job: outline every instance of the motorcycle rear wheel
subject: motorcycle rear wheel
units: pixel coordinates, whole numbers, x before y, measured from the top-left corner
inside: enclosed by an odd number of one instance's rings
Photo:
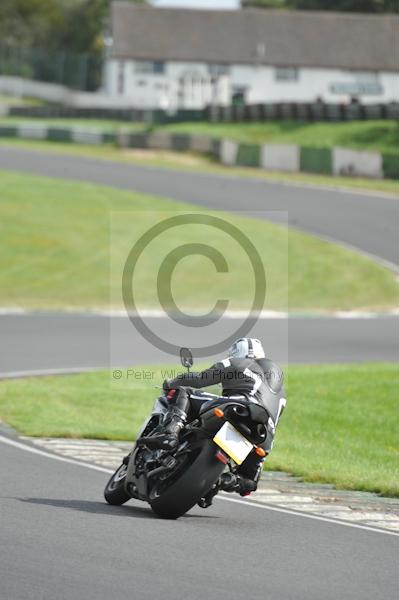
[[[207,440],[200,452],[191,465],[181,476],[181,477],[158,495],[155,491],[149,501],[152,509],[154,513],[163,518],[170,519],[176,519],[188,512],[212,487],[216,482],[224,470],[225,465],[218,460],[215,456],[217,449],[215,445],[211,440]]]

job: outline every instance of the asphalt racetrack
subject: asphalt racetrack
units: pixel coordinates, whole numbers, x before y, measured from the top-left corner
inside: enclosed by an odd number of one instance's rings
[[[399,536],[341,525],[220,499],[207,512],[197,507],[176,522],[156,518],[144,503],[133,501],[122,507],[110,507],[103,502],[101,492],[109,475],[103,472],[54,460],[2,443],[0,436],[1,528],[0,563],[1,567],[1,597],[7,600],[78,600],[132,599],[153,600],[159,598],[166,600],[241,600],[245,598],[283,600],[374,600],[378,598],[396,598],[399,581],[397,567]]]
[[[0,147],[0,168],[67,179],[87,181],[159,195],[217,209],[242,210],[244,197],[246,214],[259,210],[288,212],[288,224],[322,237],[353,246],[399,271],[399,245],[397,241],[399,218],[399,200],[392,197],[273,183],[259,179],[248,179],[139,166],[83,157],[67,156],[11,147]],[[133,362],[147,363],[154,361],[171,362],[171,357],[155,350],[141,339],[138,345],[136,330],[116,317],[111,326],[106,318],[83,315],[36,315],[0,315],[0,346],[1,356],[0,373],[53,369],[129,365]],[[270,355],[281,362],[319,362],[394,361],[398,360],[399,316],[377,316],[373,318],[294,318],[287,322],[266,319],[259,321],[253,334],[269,340]],[[112,343],[116,351],[110,349],[109,327],[113,327]],[[285,221],[286,215],[277,212],[271,217]],[[170,323],[166,322],[157,325],[166,333]]]
[[[241,600],[245,598],[256,600],[368,600],[396,598],[399,585],[397,564],[399,535],[319,520],[311,517],[219,498],[207,512],[197,508],[176,522],[157,519],[145,504],[133,501],[122,507],[107,506],[101,496],[109,474],[100,468],[91,468],[24,450],[17,441],[0,434],[0,512],[1,534],[0,557],[0,597],[9,600],[98,600],[130,598],[137,600]],[[216,208],[239,209],[244,196],[247,211],[262,209],[289,209],[289,224],[321,236],[327,236],[398,265],[397,225],[399,221],[399,201],[387,197],[347,193],[276,184],[260,181],[170,171],[1,147],[0,167],[68,179],[84,180],[162,195]],[[0,316],[0,374],[4,376],[63,370],[172,361],[135,337],[135,330],[120,317],[80,314],[4,314]],[[384,316],[371,318],[304,318],[260,320],[257,325],[259,337],[267,336],[272,358],[297,362],[328,362],[398,360],[399,317]],[[118,351],[111,351],[110,329]],[[158,318],[158,327],[168,327]]]
[[[10,169],[52,177],[92,182],[157,195],[214,209],[249,212],[254,211],[287,211],[289,224],[318,236],[325,237],[350,245],[394,264],[399,273],[399,246],[398,242],[399,198],[356,192],[345,192],[327,189],[273,183],[262,179],[225,176],[140,166],[77,156],[55,154],[2,146],[0,150],[0,169]],[[274,220],[286,222],[286,214],[275,213]]]
[[[83,314],[34,313],[23,315],[0,315],[0,377],[28,375],[52,370],[57,371],[130,366],[141,364],[159,363],[179,365],[178,358],[163,353],[141,337],[126,317],[112,317]],[[319,363],[393,361],[398,360],[399,317],[389,316],[366,319],[306,318],[279,319],[260,319],[252,332],[267,342],[268,354],[280,363]],[[168,319],[147,319],[146,323],[167,340],[170,326]],[[223,323],[227,334],[233,325],[230,319]],[[209,340],[203,335],[202,341],[205,345]],[[197,337],[201,330],[196,330]]]

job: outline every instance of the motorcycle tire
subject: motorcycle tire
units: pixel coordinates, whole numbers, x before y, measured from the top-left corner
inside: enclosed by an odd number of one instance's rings
[[[176,519],[188,512],[212,487],[216,482],[224,470],[225,465],[219,461],[216,457],[217,448],[213,441],[207,439],[204,445],[192,464],[183,473],[180,478],[173,483],[164,491],[154,497],[150,497],[150,504],[154,513],[163,518],[170,519]]]
[[[105,500],[112,505],[122,505],[128,501],[130,497],[125,490],[124,485],[127,469],[126,465],[122,464],[115,472],[111,477],[108,482],[105,488],[104,493]]]

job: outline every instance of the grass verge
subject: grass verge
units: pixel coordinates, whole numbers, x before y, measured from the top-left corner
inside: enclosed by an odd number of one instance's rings
[[[226,176],[261,179],[280,183],[328,187],[343,189],[382,193],[399,196],[399,180],[378,180],[356,177],[332,176],[304,173],[285,173],[248,167],[226,167],[217,163],[210,157],[198,154],[148,150],[120,149],[110,145],[103,145],[99,146],[56,142],[25,140],[0,138],[0,146],[12,146],[47,152],[89,157],[104,160],[109,160],[131,164],[174,169],[182,171],[200,172]]]
[[[85,183],[72,182],[0,171],[0,232],[2,243],[0,262],[0,305],[28,308],[109,307],[109,294],[111,290],[113,308],[121,307],[120,289],[123,266],[135,239],[153,225],[155,210],[165,217],[171,216],[171,211],[199,211],[198,207],[161,198]],[[265,261],[268,287],[265,309],[287,310],[287,296],[291,311],[321,311],[359,309],[381,310],[399,305],[399,285],[393,274],[371,261],[355,253],[307,235],[265,221],[223,214],[226,220],[237,227],[252,241]],[[246,255],[234,240],[226,240],[221,232],[206,230],[207,242],[229,258],[229,272],[222,275],[209,265],[207,257],[187,257],[176,267],[172,282],[174,295],[179,306],[202,308],[214,306],[216,298],[229,298],[229,309],[248,309],[253,298],[253,277]],[[139,306],[159,308],[155,275],[167,250],[199,238],[194,225],[179,228],[167,239],[161,237],[149,247],[134,282]],[[115,234],[110,248],[109,230],[111,213],[116,220],[113,229]],[[113,269],[109,270],[110,249]]]
[[[399,446],[397,434],[397,391],[399,384],[399,368],[393,364],[368,365],[305,366],[290,366],[287,371],[287,393],[289,401],[278,431],[274,450],[267,462],[268,468],[287,471],[312,482],[333,483],[339,488],[373,491],[399,497]],[[132,440],[151,409],[156,391],[150,386],[162,380],[162,371],[168,367],[145,368],[153,372],[154,380],[145,388],[128,388],[125,383],[122,390],[111,384],[109,371],[68,376],[4,381],[0,382],[0,417],[24,435],[40,436]]]
[[[302,146],[325,147],[340,146],[362,150],[399,153],[399,125],[397,121],[391,120],[381,120],[351,121],[334,123],[324,122],[312,123],[285,120],[271,122],[219,123],[197,122],[173,124],[161,126],[163,131],[172,131],[176,133],[185,133],[206,135],[231,138],[244,143],[255,144],[269,143],[296,144]]]

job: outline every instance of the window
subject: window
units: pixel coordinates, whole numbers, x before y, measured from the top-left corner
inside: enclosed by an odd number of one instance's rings
[[[297,68],[289,67],[280,67],[275,69],[275,80],[282,82],[289,82],[298,81],[299,77],[299,72]]]
[[[213,77],[217,77],[225,75],[229,75],[230,71],[230,66],[228,65],[216,64],[209,64],[208,67],[209,74]]]
[[[162,61],[137,61],[135,64],[135,72],[141,74],[163,74],[165,71],[165,63]]]
[[[232,92],[232,104],[235,106],[242,106],[246,104],[246,102],[247,88],[239,86],[238,87],[234,87]]]
[[[355,80],[360,83],[367,83],[374,84],[379,82],[379,74],[375,72],[369,71],[361,71],[357,72],[353,72],[352,75],[353,75]]]

